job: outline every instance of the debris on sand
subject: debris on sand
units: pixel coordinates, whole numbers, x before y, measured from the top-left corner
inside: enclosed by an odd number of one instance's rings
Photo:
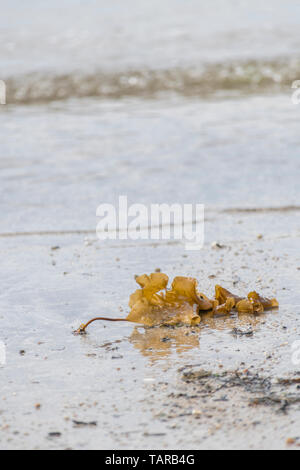
[[[192,387],[193,393],[196,397],[201,398],[214,395],[221,392],[222,396],[217,395],[216,401],[227,401],[227,395],[223,395],[225,390],[229,392],[235,388],[240,388],[245,392],[253,396],[248,398],[248,406],[253,407],[264,406],[274,408],[275,413],[287,413],[291,406],[300,404],[300,395],[296,393],[287,393],[283,387],[279,385],[279,380],[276,385],[271,378],[252,373],[248,371],[244,372],[237,371],[225,371],[221,374],[217,374],[192,366],[186,366],[186,368],[180,369],[182,381]],[[179,398],[185,396],[191,398],[186,389],[184,394],[170,396],[170,398]]]
[[[247,336],[253,336],[254,333],[252,329],[251,329],[244,331],[238,328],[234,328],[231,332],[232,335],[235,336],[240,336],[238,337]]]
[[[209,371],[203,370],[200,370],[196,371],[188,371],[183,373],[182,380],[188,383],[202,380],[203,379],[208,378],[212,376],[212,373]]]
[[[288,385],[286,386],[291,385],[300,384],[300,377],[295,377],[297,378],[282,379],[278,379],[278,383],[282,385]]]
[[[279,405],[277,412],[278,411],[279,412],[286,413],[289,407],[292,405],[300,403],[300,396],[298,395],[275,395],[273,392],[272,394],[261,397],[256,398],[250,401],[249,404],[251,406],[260,406],[258,405],[270,406]]]
[[[251,374],[250,372],[242,373],[238,371],[231,371],[229,372],[225,371],[220,374],[214,374],[208,371],[201,369],[194,368],[182,374],[181,379],[185,382],[195,384],[210,381],[214,388],[219,390],[222,389],[229,389],[235,387],[242,387],[245,391],[253,393],[266,393],[270,390],[271,386],[270,380],[257,374]]]
[[[61,437],[62,433],[61,435],[61,432],[50,432],[49,434],[48,432],[48,437],[51,438],[56,438]]]
[[[83,427],[96,427],[98,423],[96,421],[86,422],[73,420],[74,427],[80,428]]]
[[[286,441],[286,445],[290,446],[295,445],[297,441],[295,440],[297,439],[292,438],[288,438]]]
[[[216,241],[212,243],[211,246],[212,249],[224,249],[225,247],[225,245],[223,245],[220,243]]]

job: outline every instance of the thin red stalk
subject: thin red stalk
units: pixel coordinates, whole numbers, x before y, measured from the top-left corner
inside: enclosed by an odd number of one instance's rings
[[[99,320],[104,321],[110,321],[114,322],[121,321],[127,321],[127,319],[121,318],[113,318],[101,317],[97,317],[92,319],[85,324],[80,326],[80,327],[77,331],[78,333],[82,333],[85,332],[86,328],[92,323]]]

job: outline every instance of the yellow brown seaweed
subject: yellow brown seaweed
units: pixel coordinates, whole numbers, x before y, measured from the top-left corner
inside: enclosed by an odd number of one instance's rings
[[[135,280],[143,289],[138,289],[135,293],[131,295],[129,303],[131,310],[127,318],[128,321],[140,323],[151,326],[162,324],[174,325],[180,323],[194,325],[200,323],[201,319],[199,312],[213,309],[213,302],[208,299],[197,291],[197,283],[196,279],[187,277],[176,277],[173,282],[170,290],[167,290],[168,278],[165,274],[159,273],[154,273],[149,276],[146,275],[140,276]]]
[[[264,310],[272,309],[275,308],[279,307],[279,305],[278,301],[274,298],[273,299],[269,299],[262,297],[256,292],[255,291],[248,294],[248,298],[251,302],[260,304],[262,305]]]
[[[220,285],[216,285],[215,288],[215,297],[216,299],[219,303],[219,305],[225,304],[228,298],[234,299],[234,303],[233,307],[240,301],[243,299],[243,298],[233,294],[224,288],[223,289]]]
[[[83,333],[90,324],[97,320],[116,321],[126,321],[141,324],[147,326],[184,324],[193,326],[201,323],[201,315],[209,311],[213,314],[218,315],[228,315],[235,310],[239,313],[246,313],[257,314],[279,306],[277,299],[269,299],[262,297],[256,292],[249,293],[247,298],[236,295],[218,285],[215,286],[215,299],[210,299],[197,289],[197,279],[190,277],[185,277],[179,276],[174,278],[170,289],[167,288],[169,279],[167,275],[162,273],[153,273],[149,275],[145,274],[137,277],[136,281],[140,287],[130,297],[129,304],[130,312],[126,318],[113,319],[104,317],[98,317],[91,320],[87,323],[80,326],[76,333]]]

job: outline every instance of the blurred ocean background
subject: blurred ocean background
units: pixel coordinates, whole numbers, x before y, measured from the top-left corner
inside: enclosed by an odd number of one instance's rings
[[[208,209],[241,208],[287,208],[299,205],[299,142],[300,106],[292,105],[292,82],[300,78],[300,1],[292,0],[214,0],[207,2],[192,0],[143,1],[139,0],[52,0],[2,1],[0,20],[0,78],[7,84],[7,106],[0,106],[0,184],[1,232],[95,229],[95,211],[100,202],[117,202],[118,195],[127,195],[130,203],[185,202],[204,203]]]
[[[7,364],[0,367],[1,394],[0,447],[8,449],[50,448],[71,449],[148,449],[285,448],[287,438],[299,436],[299,393],[296,389],[299,366],[292,362],[292,345],[299,340],[300,284],[300,106],[292,103],[292,83],[300,78],[300,0],[1,0],[0,5],[0,77],[7,85],[7,105],[0,105],[0,341],[6,345]],[[200,328],[145,328],[124,323],[91,325],[88,336],[73,336],[72,331],[93,316],[126,317],[129,297],[137,286],[133,275],[160,270],[173,278],[179,275],[197,277],[201,291],[211,296],[217,283],[242,296],[254,289],[267,297],[279,299],[280,310],[257,316],[204,316]],[[99,241],[96,237],[96,208],[103,203],[117,203],[120,195],[128,196],[128,204],[181,203],[205,204],[205,245],[202,250],[189,252],[175,240],[133,240]],[[208,380],[184,381],[183,371],[213,371]]]

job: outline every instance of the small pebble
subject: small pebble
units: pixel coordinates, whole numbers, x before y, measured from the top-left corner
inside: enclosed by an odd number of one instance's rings
[[[290,445],[294,445],[296,442],[296,440],[292,438],[288,438],[286,441],[286,444],[290,446]]]

